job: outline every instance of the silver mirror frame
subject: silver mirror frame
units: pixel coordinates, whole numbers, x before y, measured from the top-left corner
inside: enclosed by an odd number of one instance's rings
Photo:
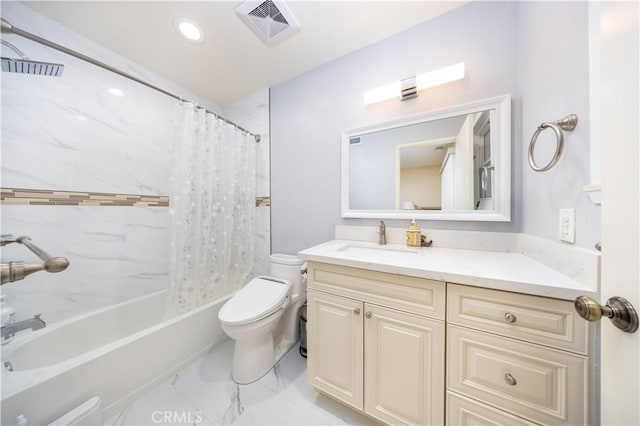
[[[407,219],[429,220],[466,221],[508,222],[511,218],[511,97],[509,94],[476,101],[439,110],[422,113],[342,131],[341,160],[341,217],[346,218]],[[495,167],[494,210],[451,210],[447,211],[393,210],[359,210],[351,209],[349,205],[349,139],[353,136],[404,126],[478,112],[485,110],[495,110],[491,125],[492,142],[491,146],[493,163]]]

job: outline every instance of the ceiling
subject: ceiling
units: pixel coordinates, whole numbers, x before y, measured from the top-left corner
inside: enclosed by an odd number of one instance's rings
[[[400,150],[400,167],[403,168],[432,167],[442,165],[446,152],[447,148],[454,145],[453,143],[445,144],[432,144],[421,142],[420,142],[409,145],[402,146]]]
[[[25,5],[125,57],[167,78],[221,106],[226,106],[264,87],[270,87],[299,75],[346,54],[409,28],[462,5],[467,1],[425,1],[290,1],[286,4],[302,26],[298,32],[270,46],[266,45],[234,12],[242,2],[230,1],[25,1]],[[176,17],[188,18],[198,23],[205,33],[205,41],[197,44],[185,40],[174,30],[173,22]]]

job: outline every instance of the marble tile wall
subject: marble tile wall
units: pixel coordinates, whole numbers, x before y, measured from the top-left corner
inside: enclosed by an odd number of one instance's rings
[[[168,281],[167,261],[169,254],[169,219],[166,208],[150,207],[113,207],[2,205],[2,233],[9,231],[15,236],[26,235],[32,237],[32,242],[52,255],[69,258],[70,265],[65,271],[58,273],[37,272],[20,281],[3,285],[2,291],[16,311],[17,319],[23,319],[39,312],[48,324],[145,294],[166,288]],[[2,248],[2,262],[13,261],[24,261],[30,263],[42,262],[24,246],[12,243]]]
[[[150,196],[160,199],[169,193],[169,177],[173,148],[173,129],[177,101],[143,86],[89,64],[10,34],[2,36],[32,59],[65,64],[62,77],[50,77],[3,73],[1,81],[2,151],[0,185],[4,188],[26,188],[34,190]],[[1,230],[3,234],[26,235],[52,255],[69,257],[71,267],[59,274],[37,273],[21,281],[3,285],[0,291],[8,297],[20,320],[39,312],[47,322],[56,321],[168,287],[169,216],[167,207],[117,206],[15,205],[15,201],[2,204]],[[15,26],[100,60],[198,103],[225,116],[224,109],[38,14],[19,2],[2,2],[2,16]],[[263,136],[260,154],[268,162],[268,90],[230,107],[234,114],[230,119]],[[256,240],[261,246],[256,265],[264,265],[269,253],[269,213],[268,170],[263,167],[258,173],[260,202]],[[38,261],[25,247],[13,244],[2,248],[2,262],[17,260]],[[261,129],[253,130],[256,120],[262,120]],[[2,46],[3,57],[13,53]]]

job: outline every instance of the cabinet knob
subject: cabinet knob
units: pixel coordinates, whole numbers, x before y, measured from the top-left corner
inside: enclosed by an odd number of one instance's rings
[[[372,317],[372,312],[368,311],[367,311],[365,315],[365,316],[367,319],[371,319]]]
[[[510,323],[514,323],[517,321],[517,317],[513,314],[509,312],[506,312],[504,315],[505,320]]]
[[[504,378],[506,383],[511,386],[515,386],[517,384],[517,380],[509,373],[505,373]]]
[[[607,300],[606,305],[602,306],[594,299],[588,296],[581,296],[575,299],[574,306],[578,314],[584,319],[590,321],[595,321],[599,320],[604,316],[608,317],[615,326],[626,332],[633,333],[638,329],[639,322],[638,315],[636,311],[629,301],[621,297],[613,297]]]
[[[354,312],[355,316],[359,316],[361,312],[360,308],[355,308],[353,312]]]

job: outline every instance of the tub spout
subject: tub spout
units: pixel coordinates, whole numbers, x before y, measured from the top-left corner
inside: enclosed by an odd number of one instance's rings
[[[14,336],[18,332],[26,329],[30,329],[34,331],[47,327],[45,321],[40,318],[41,314],[37,314],[32,318],[20,321],[1,327],[1,336],[3,340],[7,340]]]

